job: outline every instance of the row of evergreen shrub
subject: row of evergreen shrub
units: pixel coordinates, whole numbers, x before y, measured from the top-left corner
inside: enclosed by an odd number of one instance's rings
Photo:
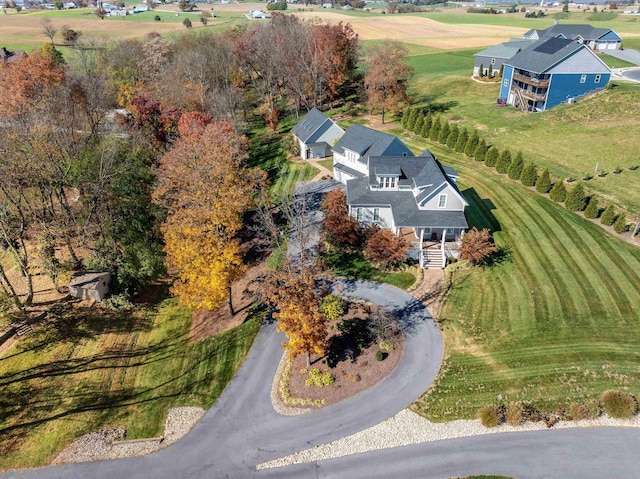
[[[575,402],[566,407],[560,407],[551,412],[541,411],[529,404],[518,401],[500,405],[491,404],[480,408],[477,413],[477,417],[485,427],[495,427],[506,422],[512,426],[518,426],[527,421],[533,422],[544,421],[547,427],[551,427],[561,420],[567,421],[589,419],[595,419],[605,412],[611,418],[632,418],[638,411],[638,404],[640,399],[626,392],[615,390],[608,390],[603,393],[598,400],[590,400],[583,403]]]
[[[525,163],[524,158],[520,151],[514,157],[508,148],[501,151],[494,146],[488,145],[475,129],[471,135],[466,129],[450,123],[439,115],[434,115],[428,108],[406,107],[400,121],[402,127],[416,134],[445,145],[452,150],[484,163],[486,167],[491,167],[528,187],[534,187],[539,193],[548,194],[551,200],[558,203],[563,203],[568,210],[575,212],[584,211],[585,218],[594,219],[600,217],[601,224],[614,227],[614,231],[620,235],[628,230],[625,212],[617,213],[612,203],[601,211],[598,199],[596,195],[587,196],[583,185],[580,181],[568,190],[563,179],[552,180],[549,170],[545,168],[539,176],[537,166],[530,162]]]

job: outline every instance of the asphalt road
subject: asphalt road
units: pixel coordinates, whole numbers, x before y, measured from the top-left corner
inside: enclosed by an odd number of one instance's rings
[[[396,311],[406,335],[404,354],[400,363],[392,373],[373,387],[354,397],[311,413],[289,417],[279,415],[272,408],[270,397],[271,384],[281,353],[282,335],[275,332],[275,324],[265,325],[259,334],[245,362],[219,399],[203,418],[182,440],[170,447],[152,455],[128,459],[76,464],[31,470],[6,472],[1,478],[45,478],[92,479],[121,477],[126,478],[225,478],[280,477],[285,470],[256,471],[254,465],[349,435],[374,425],[396,414],[420,396],[432,383],[439,369],[443,353],[443,344],[439,329],[424,306],[409,294],[392,286],[361,282],[343,282],[343,294],[366,299]]]

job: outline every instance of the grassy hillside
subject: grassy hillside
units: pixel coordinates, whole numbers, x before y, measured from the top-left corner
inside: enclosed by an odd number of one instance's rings
[[[62,448],[82,434],[94,431],[103,425],[114,424],[127,426],[127,438],[158,436],[162,432],[168,408],[179,406],[195,406],[210,407],[233,376],[247,353],[261,324],[261,317],[256,317],[235,329],[213,338],[194,343],[188,341],[192,313],[178,307],[175,299],[162,301],[157,311],[146,306],[134,314],[110,314],[101,310],[69,311],[61,310],[46,324],[24,338],[0,358],[0,469],[44,465]]]
[[[513,151],[522,150],[526,160],[549,168],[554,176],[581,178],[597,168],[608,173],[604,178],[597,177],[586,183],[587,187],[635,213],[640,210],[640,188],[633,187],[640,179],[640,170],[628,171],[628,167],[640,164],[637,148],[640,140],[634,132],[636,128],[636,118],[640,117],[640,85],[627,83],[614,84],[613,88],[571,105],[562,105],[543,113],[527,114],[510,107],[500,108],[495,105],[499,92],[499,83],[477,83],[470,78],[477,49],[419,54],[413,48],[410,63],[415,72],[410,91],[419,104],[430,104],[450,121],[470,129],[476,128],[488,142],[502,149],[509,148]],[[610,174],[617,166],[626,170],[620,175]]]
[[[480,405],[517,400],[532,401],[538,407],[552,409],[575,400],[595,397],[608,388],[618,388],[640,393],[640,251],[606,233],[599,227],[496,172],[440,147],[426,144],[413,138],[411,145],[416,151],[427,146],[446,163],[457,168],[461,176],[459,183],[470,204],[468,215],[471,225],[492,228],[497,245],[506,252],[504,261],[492,267],[457,272],[452,290],[441,313],[447,356],[441,376],[432,390],[416,403],[416,410],[436,421],[473,417]]]

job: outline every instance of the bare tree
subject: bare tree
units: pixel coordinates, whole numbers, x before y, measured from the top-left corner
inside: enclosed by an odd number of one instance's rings
[[[57,32],[57,30],[53,25],[51,22],[50,18],[43,18],[41,21],[41,25],[43,29],[43,33],[49,38],[52,45],[54,45],[54,37]]]

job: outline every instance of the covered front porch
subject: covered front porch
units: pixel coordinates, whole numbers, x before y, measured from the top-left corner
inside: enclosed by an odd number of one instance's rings
[[[458,251],[465,229],[463,228],[424,228],[404,227],[397,229],[396,234],[406,240],[412,246],[407,251],[408,255],[419,262],[421,268],[444,268],[448,257],[458,258]]]

